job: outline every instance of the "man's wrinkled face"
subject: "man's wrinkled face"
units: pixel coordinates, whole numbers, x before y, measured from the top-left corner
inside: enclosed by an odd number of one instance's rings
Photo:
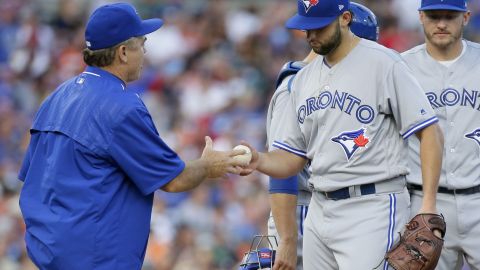
[[[146,52],[144,45],[145,45],[146,39],[145,37],[139,37],[135,39],[135,43],[130,46],[125,47],[128,51],[128,63],[129,65],[127,77],[127,82],[135,81],[140,78],[141,72],[143,68],[144,56]]]

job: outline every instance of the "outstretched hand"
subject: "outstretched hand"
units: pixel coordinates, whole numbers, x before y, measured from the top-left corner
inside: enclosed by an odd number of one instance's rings
[[[260,155],[258,151],[252,146],[248,143],[244,141],[241,141],[241,144],[246,146],[250,148],[252,155],[252,157],[250,163],[246,166],[242,166],[239,168],[240,170],[238,174],[242,176],[245,176],[250,174],[257,169],[260,159]]]
[[[207,175],[208,178],[220,178],[226,176],[227,173],[240,174],[243,170],[241,166],[242,162],[233,158],[234,156],[244,154],[246,150],[215,151],[213,148],[213,141],[209,136],[205,136],[205,147],[203,151],[200,159],[207,163],[208,170]]]

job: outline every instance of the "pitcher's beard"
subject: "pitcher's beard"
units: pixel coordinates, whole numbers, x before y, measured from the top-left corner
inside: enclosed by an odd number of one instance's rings
[[[340,28],[340,25],[337,23],[335,30],[335,31],[331,37],[328,41],[328,42],[318,47],[312,47],[313,51],[318,54],[323,56],[328,54],[337,48],[340,44],[342,40]]]

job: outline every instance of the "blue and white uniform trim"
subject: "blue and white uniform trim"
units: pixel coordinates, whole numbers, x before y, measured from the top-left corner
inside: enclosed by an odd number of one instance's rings
[[[278,88],[285,78],[291,75],[295,74],[300,70],[302,69],[305,64],[306,63],[298,62],[287,62],[282,68],[278,76],[275,84],[275,88]]]
[[[289,79],[287,87],[288,92],[291,93],[292,88],[292,84],[294,79],[296,75],[296,74],[294,75]]]
[[[298,228],[300,235],[304,236],[303,235],[304,231],[304,221],[307,215],[308,211],[308,205],[297,205],[299,206],[296,206],[300,208],[298,212],[299,224],[299,228]]]
[[[389,194],[390,204],[389,224],[388,233],[388,240],[387,244],[386,251],[390,250],[393,244],[394,240],[395,225],[396,205],[396,195],[394,194]],[[385,260],[383,270],[388,270],[388,264]]]
[[[402,135],[403,139],[406,139],[413,134],[422,129],[428,126],[437,122],[438,122],[438,118],[435,116],[433,117],[428,119],[412,127],[404,133]]]
[[[299,150],[291,147],[283,143],[276,141],[274,141],[273,146],[278,148],[289,152],[304,158],[307,158],[306,153],[305,151]]]
[[[100,77],[102,76],[96,73],[85,71],[83,72],[82,73],[82,74],[86,74],[95,76]],[[125,87],[122,83],[120,84],[123,90],[125,90]]]
[[[99,77],[102,77],[100,75],[95,73],[85,71],[82,73],[92,75]]]

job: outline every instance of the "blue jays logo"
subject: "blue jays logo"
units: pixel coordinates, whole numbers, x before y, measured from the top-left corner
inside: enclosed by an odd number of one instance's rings
[[[365,136],[365,127],[355,131],[351,131],[343,132],[339,135],[330,139],[333,141],[341,145],[345,153],[348,161],[349,161],[358,148],[362,147],[366,147],[369,142],[369,138]]]
[[[477,129],[470,133],[466,134],[465,135],[466,138],[469,138],[475,140],[478,144],[479,148],[480,146],[480,128],[477,128]]]
[[[314,6],[317,5],[319,0],[302,0],[303,3],[305,8],[305,12],[308,13],[309,9]]]

